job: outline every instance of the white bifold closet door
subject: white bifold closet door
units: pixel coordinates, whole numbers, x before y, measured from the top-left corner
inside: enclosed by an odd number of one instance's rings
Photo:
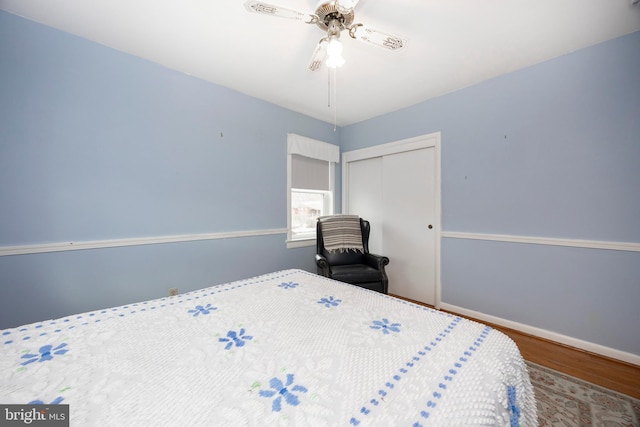
[[[389,293],[419,301],[432,305],[436,303],[437,257],[436,232],[439,228],[437,212],[436,147],[428,147],[356,160],[348,161],[347,186],[347,212],[369,220],[371,224],[370,251],[390,258],[390,264],[386,267],[389,278]]]

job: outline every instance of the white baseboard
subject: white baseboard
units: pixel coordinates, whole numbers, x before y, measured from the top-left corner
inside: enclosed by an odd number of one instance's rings
[[[614,359],[640,366],[640,355],[630,353],[597,344],[575,338],[550,331],[532,326],[512,321],[461,307],[446,303],[441,303],[439,308],[451,312],[508,328],[570,346]]]

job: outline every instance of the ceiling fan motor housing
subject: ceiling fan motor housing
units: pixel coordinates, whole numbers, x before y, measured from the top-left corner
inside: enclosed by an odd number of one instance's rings
[[[352,11],[346,13],[342,13],[335,7],[335,1],[322,1],[316,9],[315,14],[319,18],[316,23],[323,31],[328,31],[333,23],[334,26],[337,20],[340,26],[340,30],[347,28],[353,23],[354,17],[353,9]]]

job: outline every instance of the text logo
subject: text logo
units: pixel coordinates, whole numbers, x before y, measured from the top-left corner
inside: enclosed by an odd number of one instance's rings
[[[52,405],[37,405],[33,404],[23,405],[6,405],[0,404],[0,426],[26,426],[49,427],[69,427],[69,405],[64,404]]]

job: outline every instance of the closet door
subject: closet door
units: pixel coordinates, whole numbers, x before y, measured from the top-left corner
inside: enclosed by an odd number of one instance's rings
[[[371,224],[370,251],[390,258],[390,264],[386,267],[389,278],[389,293],[434,305],[439,305],[439,210],[440,206],[439,179],[439,133],[396,143],[343,153],[343,211],[369,220]]]
[[[431,305],[435,305],[435,262],[436,258],[435,247],[435,205],[433,201],[435,197],[434,148],[425,148],[417,150],[383,156],[383,163],[383,247],[384,253],[391,261],[388,267],[390,293],[426,303]]]

